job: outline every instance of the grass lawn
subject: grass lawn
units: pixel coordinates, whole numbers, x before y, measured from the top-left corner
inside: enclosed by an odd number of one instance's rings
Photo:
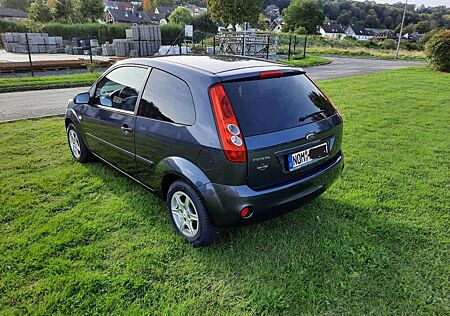
[[[310,46],[306,49],[308,53],[319,54],[325,54],[343,56],[367,57],[371,57],[383,59],[395,59],[396,54],[395,50],[385,50],[369,48],[364,48],[360,47],[356,48],[346,48],[332,47],[314,46]],[[410,60],[425,60],[425,55],[423,51],[410,51],[402,49],[400,50],[399,59]]]
[[[321,65],[328,64],[332,62],[328,59],[323,57],[307,55],[304,59],[293,59],[289,60],[285,59],[280,59],[277,61],[287,64],[295,66],[303,67],[307,67]]]
[[[449,310],[450,144],[450,75],[419,68],[409,68],[357,77],[325,81],[319,83],[339,108],[345,120],[344,152],[346,157],[346,169],[342,177],[324,194],[312,203],[282,217],[257,225],[229,230],[212,246],[202,249],[193,249],[173,233],[162,202],[137,184],[101,163],[77,164],[70,156],[61,117],[0,124],[0,314],[107,314],[261,315],[265,314],[312,315],[394,315],[448,314]]]
[[[84,73],[82,74],[59,75],[51,76],[30,77],[10,78],[0,78],[0,92],[5,92],[21,90],[36,90],[46,88],[63,88],[68,87],[83,86],[87,86],[92,84],[102,73]]]

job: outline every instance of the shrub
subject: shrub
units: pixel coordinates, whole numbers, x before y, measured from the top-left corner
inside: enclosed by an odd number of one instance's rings
[[[380,42],[379,44],[380,48],[385,49],[396,49],[397,45],[396,41],[392,39],[385,39],[385,40]]]
[[[450,72],[450,30],[443,29],[434,33],[430,40],[426,44],[425,49],[427,58],[431,67],[437,70],[446,72]]]
[[[169,24],[163,25],[162,24],[161,28],[162,45],[168,45],[177,44],[181,43],[184,37],[184,26],[182,25],[171,23],[167,23]]]

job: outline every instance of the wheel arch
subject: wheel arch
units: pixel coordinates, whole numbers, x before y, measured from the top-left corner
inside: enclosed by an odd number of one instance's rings
[[[153,187],[157,188],[161,196],[166,200],[168,189],[172,183],[178,180],[184,180],[195,189],[210,182],[210,181],[200,168],[191,162],[183,158],[177,157],[170,157],[161,161],[155,168],[155,178],[160,179],[159,183],[154,183]]]

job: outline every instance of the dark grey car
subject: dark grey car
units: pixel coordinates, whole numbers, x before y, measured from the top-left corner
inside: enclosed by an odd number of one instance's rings
[[[108,163],[166,200],[170,219],[177,232],[194,245],[205,245],[214,240],[220,227],[250,223],[279,215],[320,194],[339,176],[343,168],[343,156],[341,149],[343,123],[339,114],[331,102],[301,69],[257,59],[225,56],[168,56],[148,59],[129,59],[115,64],[93,85],[89,92],[78,95],[69,103],[65,120],[70,148],[76,160],[84,163],[94,156]]]

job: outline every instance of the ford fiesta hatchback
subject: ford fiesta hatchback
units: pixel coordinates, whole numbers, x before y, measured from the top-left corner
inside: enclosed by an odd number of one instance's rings
[[[228,56],[169,56],[149,59],[129,59],[116,64],[106,71],[86,93],[79,94],[69,103],[65,121],[70,149],[76,161],[85,162],[94,156],[120,171],[166,200],[169,217],[176,231],[192,244],[198,246],[206,245],[214,240],[220,227],[250,223],[279,215],[320,194],[338,177],[344,167],[341,146],[343,123],[339,114],[331,102],[300,68],[294,68],[263,60]]]

